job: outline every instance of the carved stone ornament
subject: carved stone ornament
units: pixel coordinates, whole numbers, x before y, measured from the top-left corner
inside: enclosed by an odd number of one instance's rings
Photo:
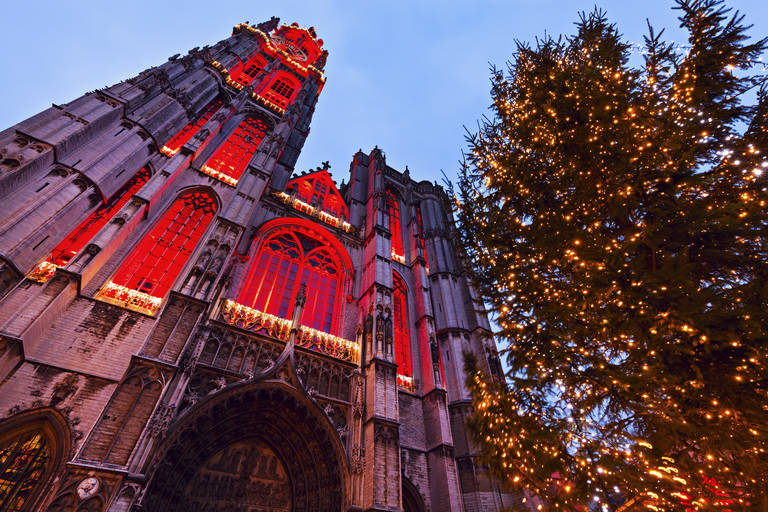
[[[100,488],[100,483],[98,479],[94,477],[87,477],[82,480],[79,484],[76,491],[78,496],[81,501],[83,501],[97,494]]]

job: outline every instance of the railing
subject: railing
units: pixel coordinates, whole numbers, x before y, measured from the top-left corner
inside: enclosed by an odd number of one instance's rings
[[[162,298],[153,296],[146,293],[131,289],[113,282],[109,280],[97,294],[96,298],[113,304],[147,314],[151,315],[155,315],[162,302]]]
[[[223,299],[221,311],[223,319],[229,324],[284,341],[288,340],[290,333],[291,321],[243,305],[231,300]],[[356,342],[338,337],[306,326],[299,326],[295,341],[296,345],[340,359],[355,363],[359,362],[360,347]]]

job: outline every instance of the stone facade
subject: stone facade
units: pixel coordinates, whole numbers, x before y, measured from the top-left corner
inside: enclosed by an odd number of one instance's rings
[[[466,275],[446,193],[440,187],[389,167],[382,149],[354,154],[347,183],[333,184],[326,166],[307,173],[293,174],[324,80],[325,51],[314,31],[272,19],[259,25],[238,24],[229,39],[179,55],[124,82],[51,108],[0,133],[0,192],[4,212],[0,228],[0,449],[18,464],[0,477],[0,511],[308,510],[476,511],[521,505],[490,480],[465,432],[464,421],[472,408],[462,369],[462,352],[474,351],[491,375],[501,372],[488,321]],[[298,240],[308,263],[295,275],[290,265],[269,267],[276,244]],[[268,296],[264,294],[267,276],[273,283]]]

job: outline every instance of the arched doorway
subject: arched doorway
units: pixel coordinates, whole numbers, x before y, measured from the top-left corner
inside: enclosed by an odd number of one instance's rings
[[[344,490],[347,484],[347,461],[339,438],[317,405],[299,391],[282,381],[267,381],[259,383],[243,383],[206,398],[189,411],[172,431],[154,461],[156,468],[141,503],[146,511],[183,511],[196,510],[231,512],[257,510],[268,512],[301,511],[342,511],[346,502]]]

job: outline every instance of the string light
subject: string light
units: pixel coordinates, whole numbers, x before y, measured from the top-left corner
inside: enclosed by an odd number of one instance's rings
[[[583,16],[572,39],[543,39],[534,47],[521,44],[507,73],[492,70],[493,116],[471,135],[456,199],[463,243],[477,271],[477,285],[493,306],[502,337],[508,339],[509,391],[487,379],[472,357],[467,357],[468,381],[476,411],[468,424],[492,472],[509,484],[543,498],[546,510],[612,510],[735,510],[760,503],[768,488],[767,363],[765,288],[768,250],[765,170],[768,166],[768,90],[764,84],[755,106],[742,104],[742,98],[765,79],[753,73],[766,68],[760,57],[768,45],[765,39],[747,43],[741,17],[731,20],[718,1],[679,1],[678,6],[690,40],[685,47],[664,42],[652,29],[641,51],[645,62],[639,70],[629,66],[630,53],[639,49],[623,41],[601,11]]]

